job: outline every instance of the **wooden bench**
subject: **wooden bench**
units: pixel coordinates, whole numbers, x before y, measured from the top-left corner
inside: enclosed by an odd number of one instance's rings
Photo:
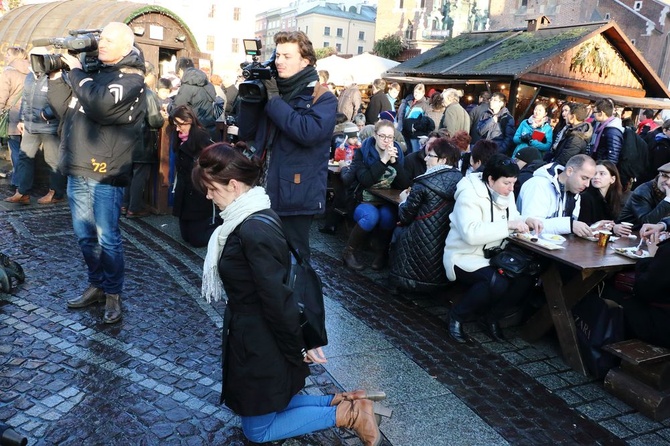
[[[622,359],[621,366],[611,369],[606,376],[604,382],[605,389],[653,420],[660,421],[670,417],[670,349],[655,346],[636,339],[605,345],[602,349]]]

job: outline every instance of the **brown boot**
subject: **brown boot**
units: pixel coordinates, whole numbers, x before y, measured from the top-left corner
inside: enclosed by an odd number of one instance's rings
[[[14,195],[6,198],[3,200],[6,202],[18,204],[30,204],[30,196],[26,194],[20,194],[18,190],[19,189],[17,189]]]
[[[374,413],[373,402],[369,400],[363,399],[364,400],[342,401],[336,408],[336,426],[352,429],[354,430],[365,446],[377,446],[381,443],[382,437],[377,424]]]
[[[372,401],[380,401],[386,399],[386,395],[385,392],[379,391],[367,391],[363,389],[359,389],[354,391],[335,394],[333,399],[330,405],[333,406],[339,405],[338,404],[343,401],[351,401],[365,399]]]
[[[368,237],[369,233],[357,224],[352,229],[346,246],[343,252],[342,258],[344,265],[356,271],[360,271],[364,269],[364,265],[358,262],[355,256],[355,252]]]
[[[379,246],[372,264],[371,268],[376,271],[379,271],[383,269],[387,266],[389,253],[389,245],[393,234],[393,230],[381,230],[380,228],[378,235],[378,240]]]
[[[105,314],[104,312],[103,322],[107,324],[112,324],[120,321],[122,317],[121,303],[120,294],[107,294],[106,299]]]
[[[92,285],[90,285],[84,292],[81,297],[74,299],[68,300],[67,303],[68,308],[82,308],[93,304],[105,302],[105,294],[103,290]]]
[[[53,204],[58,203],[64,201],[64,198],[55,198],[55,191],[50,189],[48,193],[44,196],[37,200],[38,205],[39,204]]]

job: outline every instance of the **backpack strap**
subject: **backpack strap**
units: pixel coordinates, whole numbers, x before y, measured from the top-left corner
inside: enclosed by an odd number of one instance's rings
[[[296,249],[292,245],[286,236],[285,236],[281,222],[272,216],[263,214],[252,214],[244,220],[255,220],[263,222],[271,227],[286,240],[289,249],[299,264],[303,262],[302,258]]]

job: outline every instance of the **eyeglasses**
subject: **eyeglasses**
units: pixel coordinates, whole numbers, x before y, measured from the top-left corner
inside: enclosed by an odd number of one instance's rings
[[[394,136],[395,135],[389,135],[377,134],[378,137],[383,140],[393,140]]]

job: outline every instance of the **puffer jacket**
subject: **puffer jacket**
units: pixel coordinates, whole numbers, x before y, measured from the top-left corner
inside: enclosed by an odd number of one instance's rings
[[[196,68],[187,68],[183,74],[178,92],[174,97],[173,103],[173,107],[184,105],[189,105],[195,113],[201,126],[207,129],[212,139],[216,141],[216,120],[213,109],[213,102],[216,96],[216,92],[213,85],[208,81],[206,73]]]
[[[31,134],[47,134],[56,135],[59,125],[59,121],[54,115],[48,103],[47,95],[48,87],[48,75],[42,75],[36,78],[33,73],[29,73],[26,77],[24,86],[24,90],[21,103],[20,121],[24,123],[24,130]]]
[[[523,184],[516,205],[524,218],[531,217],[543,220],[543,232],[550,234],[568,234],[572,232],[572,220],[577,220],[580,213],[580,194],[575,195],[575,206],[570,215],[564,217],[568,192],[561,193],[558,177],[566,168],[554,162],[538,168],[530,179]]]
[[[601,132],[601,135],[597,147],[593,147],[591,155],[596,161],[601,160],[609,160],[618,165],[619,156],[623,146],[623,131],[624,129],[620,118],[616,117],[607,122]],[[597,133],[601,130],[598,130],[602,123],[595,127],[593,138],[597,138]]]
[[[505,205],[493,204],[486,185],[482,180],[482,173],[471,173],[458,182],[455,196],[456,202],[451,217],[450,227],[445,244],[443,256],[443,262],[447,277],[451,281],[456,281],[456,276],[454,268],[456,266],[467,272],[473,272],[482,268],[489,266],[489,260],[485,258],[483,249],[498,246],[509,236],[508,221],[518,220],[520,216],[514,203],[514,194],[510,194]]]
[[[431,171],[416,178],[406,201],[398,207],[399,222],[406,228],[393,247],[390,278],[393,283],[403,289],[419,292],[432,292],[448,283],[442,260],[445,240],[449,231],[450,220],[449,216],[453,210],[455,202],[454,194],[458,183],[463,177],[457,168],[444,166],[438,170]]]
[[[638,230],[644,223],[658,223],[664,218],[670,216],[670,203],[664,199],[666,195],[660,191],[657,186],[657,177],[642,184],[634,190],[625,204],[621,212],[617,221],[634,223],[633,229]]]
[[[61,120],[61,149],[62,159],[60,165],[62,172],[68,175],[90,178],[103,183],[122,187],[129,184],[129,175],[132,169],[132,155],[136,145],[143,143],[142,128],[146,113],[146,99],[144,79],[144,60],[140,52],[132,51],[115,65],[105,65],[96,72],[88,73],[80,69],[73,69],[68,72],[69,83],[62,77],[49,81],[48,99],[50,104]]]
[[[589,142],[593,132],[590,122],[583,122],[575,126],[569,126],[565,129],[563,137],[558,143],[555,152],[550,160],[564,166],[572,156],[580,154],[586,154]]]
[[[19,135],[17,127],[19,120],[19,115],[21,104],[21,94],[26,76],[29,72],[29,62],[24,59],[16,59],[9,64],[0,75],[0,110],[4,110],[11,107],[9,115],[8,128],[9,135]]]

